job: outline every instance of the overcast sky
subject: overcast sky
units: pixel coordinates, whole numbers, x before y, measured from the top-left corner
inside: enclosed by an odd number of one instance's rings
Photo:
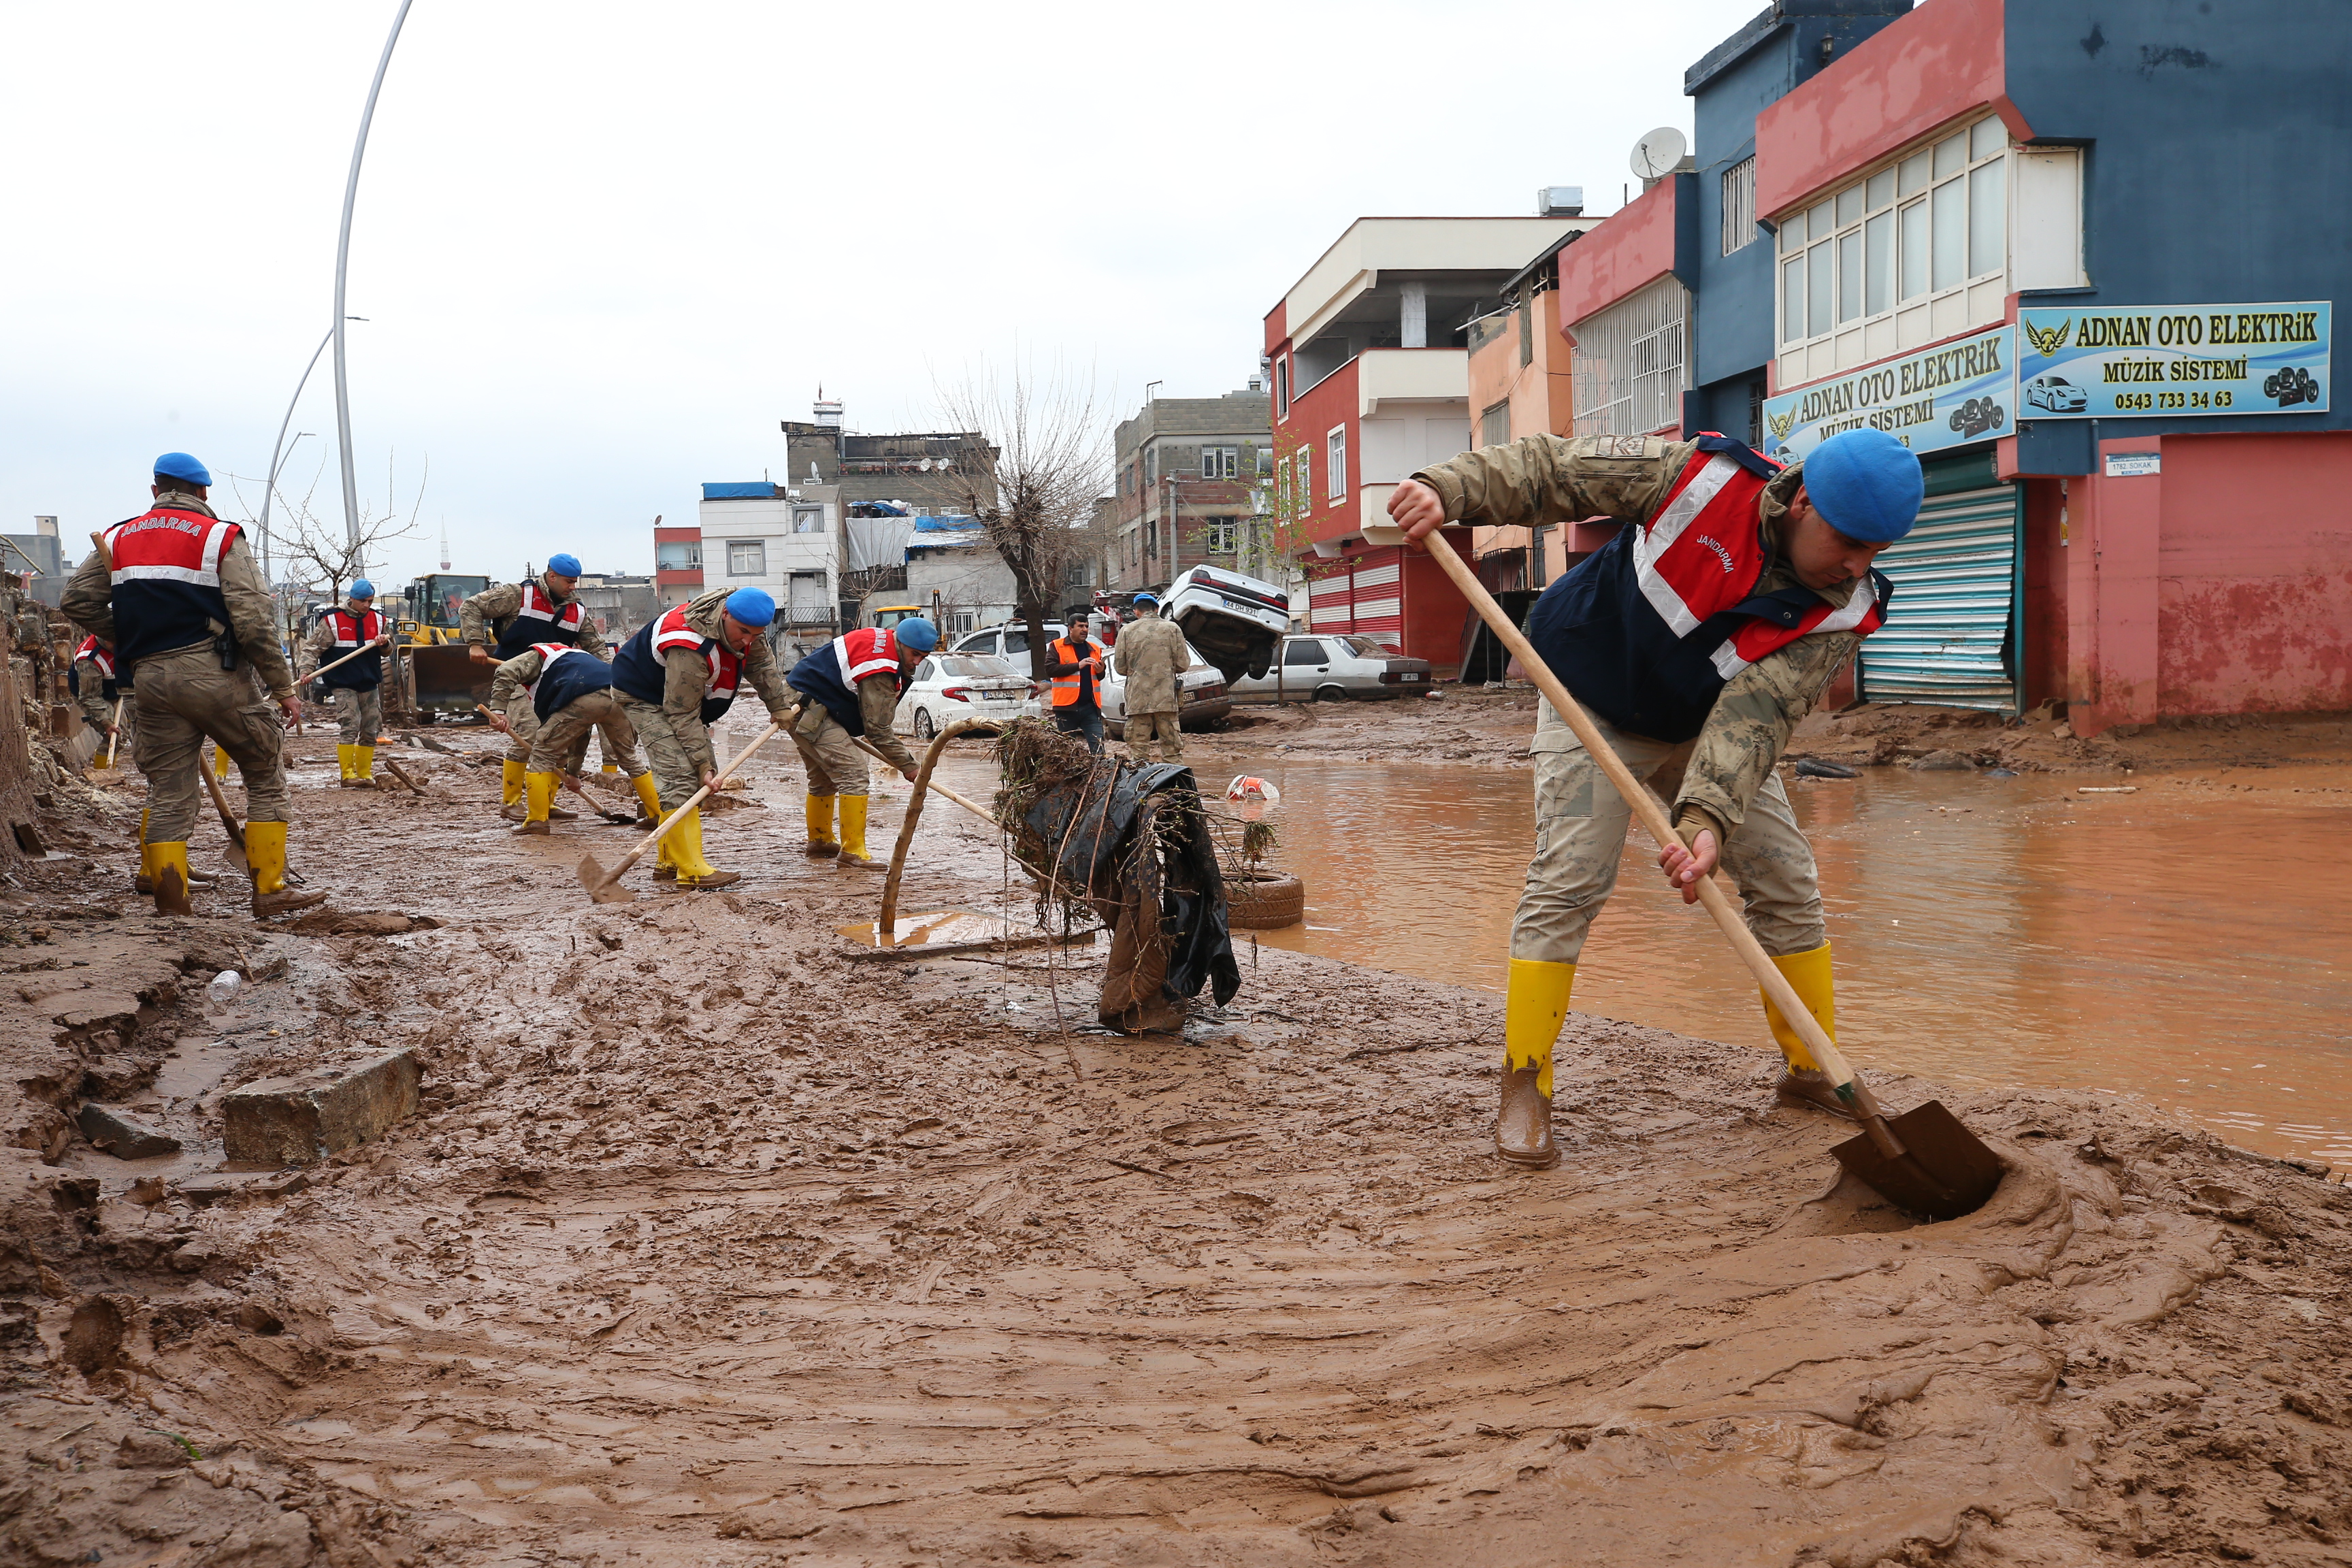
[[[387,586],[434,568],[445,522],[456,569],[507,576],[567,549],[594,572],[650,571],[652,519],[691,520],[702,480],[784,477],[781,418],[806,418],[820,382],[862,432],[934,426],[938,385],[1019,355],[1092,372],[1114,416],[1131,412],[1152,380],[1170,396],[1222,394],[1255,370],[1264,313],[1358,215],[1527,215],[1539,184],[1583,184],[1592,213],[1615,210],[1634,140],[1654,125],[1691,126],[1681,72],[1755,11],[1759,0],[1184,5],[623,4],[415,0],[379,104],[359,195],[349,288],[354,450],[365,504],[415,509],[423,531],[374,566]],[[68,543],[143,508],[152,458],[185,448],[212,467],[223,515],[257,511],[271,444],[298,377],[330,322],[337,219],[357,116],[397,0],[10,5],[0,26],[0,183],[9,242],[0,252],[0,532],[56,513]],[[282,491],[340,521],[328,359],[299,403]]]

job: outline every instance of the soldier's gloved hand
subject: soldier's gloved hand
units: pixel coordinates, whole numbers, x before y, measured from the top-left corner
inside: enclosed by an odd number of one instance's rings
[[[1698,901],[1697,885],[1701,879],[1713,874],[1718,864],[1718,852],[1716,835],[1712,829],[1700,829],[1691,835],[1688,847],[1679,843],[1662,849],[1656,858],[1670,883],[1680,890],[1685,905]]]
[[[1408,479],[1397,486],[1388,501],[1387,510],[1392,521],[1404,529],[1409,541],[1417,541],[1444,525],[1445,519],[1444,503],[1433,488],[1420,481]]]

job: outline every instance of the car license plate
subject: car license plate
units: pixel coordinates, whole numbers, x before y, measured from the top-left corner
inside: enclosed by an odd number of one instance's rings
[[[1400,679],[1403,681],[1419,681],[1426,679],[1425,674],[1422,672],[1402,672]]]

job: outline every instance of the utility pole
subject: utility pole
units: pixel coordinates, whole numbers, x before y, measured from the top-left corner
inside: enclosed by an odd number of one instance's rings
[[[333,364],[341,483],[348,540],[354,548],[352,571],[362,571],[364,566],[356,551],[361,540],[348,396],[346,342],[346,288],[348,258],[356,192],[370,127],[383,79],[412,0],[401,1],[369,91],[353,149],[341,212],[334,280]]]

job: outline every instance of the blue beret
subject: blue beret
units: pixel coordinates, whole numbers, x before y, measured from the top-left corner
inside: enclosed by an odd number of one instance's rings
[[[917,616],[901,620],[892,630],[897,641],[916,651],[927,654],[934,650],[940,642],[938,627],[926,617]]]
[[[570,553],[559,552],[549,558],[547,571],[557,576],[575,578],[583,574],[582,567],[578,559]]]
[[[350,587],[348,596],[352,599],[370,598],[375,596],[376,591],[372,582],[364,578],[360,578],[353,581]]]
[[[1853,540],[1882,544],[1902,539],[1913,528],[1924,494],[1924,476],[1918,459],[1909,447],[1886,432],[1867,428],[1844,431],[1823,441],[1808,455],[1802,464],[1802,483],[1811,504],[1832,527]]]
[[[152,471],[154,475],[208,488],[213,482],[209,470],[196,458],[184,452],[167,452],[155,459]]]
[[[725,612],[745,626],[764,627],[772,621],[775,610],[774,601],[769,592],[755,586],[745,586],[731,593],[724,602]]]

